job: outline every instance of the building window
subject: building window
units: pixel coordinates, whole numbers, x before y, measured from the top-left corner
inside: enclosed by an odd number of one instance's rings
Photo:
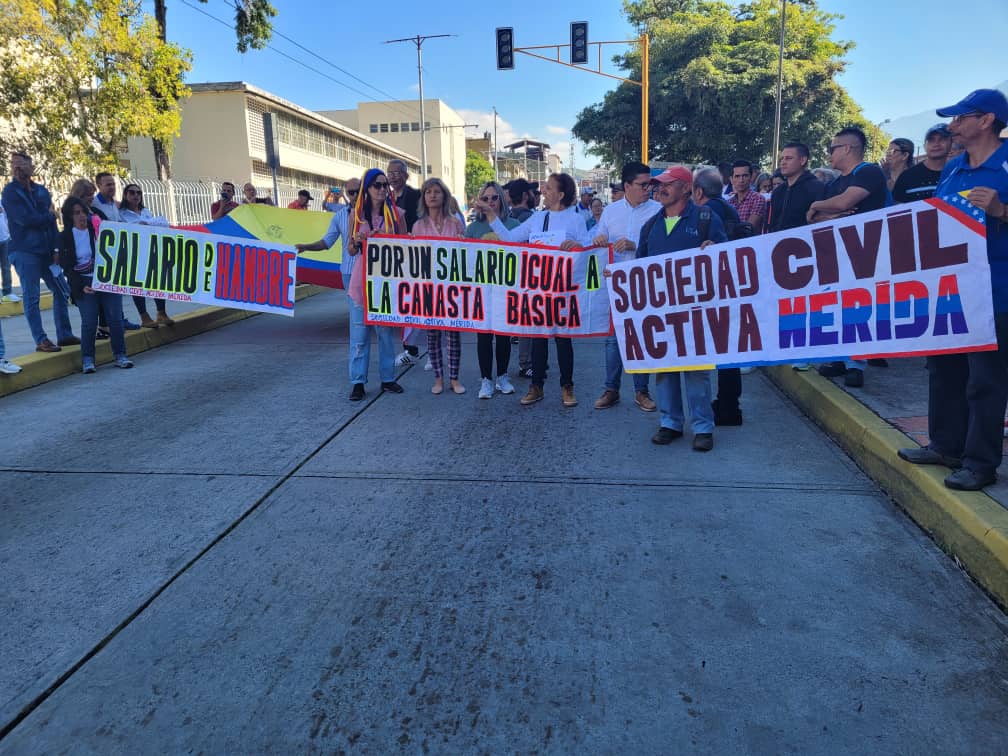
[[[380,124],[380,132],[383,133],[387,133],[389,130],[389,126],[387,123],[384,123]]]
[[[420,128],[419,126],[419,122],[412,122],[411,125],[411,131],[415,132],[419,132]]]
[[[427,173],[428,175],[432,175],[432,168],[430,164],[428,164],[427,167]]]
[[[424,130],[430,130],[431,126],[431,124],[429,121],[425,121],[424,124]]]
[[[370,133],[378,133],[378,124],[373,123],[369,125],[369,129]]]
[[[408,132],[410,124],[407,122],[403,122],[400,124],[400,128],[402,132]]]
[[[399,129],[399,124],[397,123],[391,123],[390,126],[390,131],[394,133],[398,133]]]

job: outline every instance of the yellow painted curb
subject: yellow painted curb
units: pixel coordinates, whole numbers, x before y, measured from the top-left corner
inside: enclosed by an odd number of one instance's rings
[[[157,329],[143,329],[126,332],[127,354],[132,355],[261,314],[253,311],[211,306],[173,317],[175,326],[163,326]],[[24,369],[18,374],[0,376],[0,397],[76,373],[81,370],[80,347],[64,347],[62,351],[54,353],[36,353],[10,359]],[[109,340],[97,341],[95,359],[96,365],[111,363],[113,358]],[[296,302],[331,289],[310,285],[298,285],[295,291]]]
[[[806,414],[817,422],[890,496],[988,591],[1002,607],[1008,609],[1008,509],[983,492],[959,492],[946,488],[942,480],[949,472],[945,467],[913,465],[898,458],[897,449],[914,445],[914,441],[827,379],[812,371],[806,373],[795,371],[788,365],[765,368],[770,377]]]
[[[11,302],[0,302],[0,318],[5,318],[23,315],[23,302],[20,301],[15,303]],[[40,310],[47,310],[52,308],[52,294],[47,291],[40,294]]]

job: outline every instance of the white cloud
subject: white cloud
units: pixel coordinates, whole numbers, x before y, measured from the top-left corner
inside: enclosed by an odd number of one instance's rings
[[[415,94],[419,94],[419,83],[414,83],[408,87],[409,91],[413,92]]]
[[[512,125],[498,113],[496,121],[497,133],[497,143],[502,146],[526,138],[538,141],[547,141],[551,146],[550,151],[565,155],[569,153],[570,142],[555,143],[550,140],[545,140],[540,136],[529,134],[527,131],[519,134]],[[485,132],[489,131],[492,137],[494,126],[494,116],[492,111],[484,111],[456,108],[456,112],[462,117],[467,124],[477,124],[465,129],[465,136],[475,138],[481,138]],[[569,133],[567,129],[562,129],[558,127],[546,126],[545,130],[550,134],[565,135]]]

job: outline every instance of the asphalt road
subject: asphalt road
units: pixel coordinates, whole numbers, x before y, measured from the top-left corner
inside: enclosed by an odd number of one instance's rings
[[[71,376],[0,401],[0,754],[274,753],[993,753],[1008,750],[1008,620],[985,595],[818,430],[758,373],[745,377],[745,427],[718,430],[711,454],[691,452],[688,439],[660,448],[648,443],[658,419],[634,407],[627,377],[623,403],[608,411],[592,410],[603,374],[601,340],[575,343],[578,408],[562,408],[555,373],[541,404],[523,409],[515,396],[479,401],[474,337],[463,339],[463,396],[429,394],[431,375],[414,366],[402,375],[405,395],[378,395],[375,364],[366,403],[347,402],[346,309],[341,292],[301,301],[296,319],[262,316],[139,355],[135,370]]]

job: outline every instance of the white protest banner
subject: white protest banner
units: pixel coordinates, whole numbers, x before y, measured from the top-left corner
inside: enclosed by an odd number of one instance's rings
[[[292,247],[254,239],[229,237],[167,227],[106,222],[101,225],[96,241],[96,262],[92,286],[95,290],[146,297],[198,303],[293,316],[297,253]]]
[[[985,226],[942,200],[933,199],[842,218],[777,233],[610,265],[612,319],[627,372],[656,372],[703,368],[979,351],[996,348]]]
[[[611,258],[608,246],[571,252],[552,247],[504,242],[496,240],[417,238],[377,235],[369,238],[364,252],[366,304],[364,321],[369,324],[408,326],[418,328],[492,332],[506,335],[583,337],[610,334],[608,295],[601,274]]]

